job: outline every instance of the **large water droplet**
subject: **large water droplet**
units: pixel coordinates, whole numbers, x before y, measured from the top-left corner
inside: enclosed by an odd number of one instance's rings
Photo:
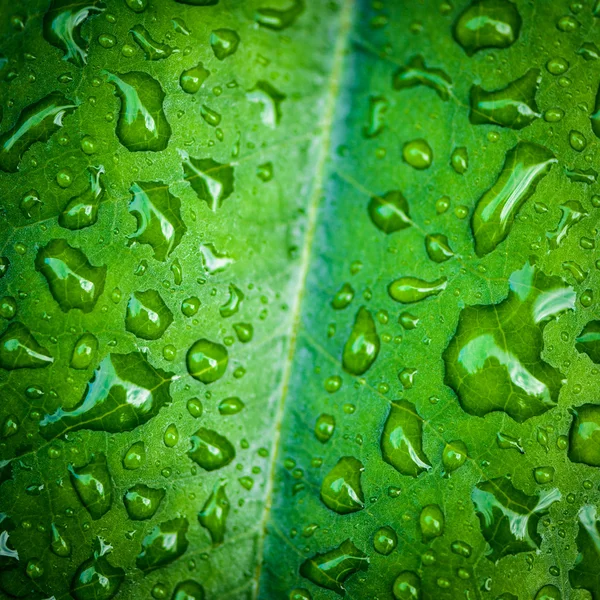
[[[178,517],[162,523],[154,527],[151,531],[142,541],[142,552],[136,557],[136,566],[143,571],[150,571],[171,563],[185,553],[189,544],[186,535],[188,530],[189,524],[185,517]]]
[[[78,230],[92,225],[96,223],[98,216],[99,207],[105,193],[105,187],[101,177],[105,172],[104,166],[95,167],[88,167],[89,184],[85,191],[78,195],[70,199],[62,211],[58,218],[59,225],[70,230]]]
[[[322,588],[332,590],[341,595],[345,593],[344,581],[359,571],[367,571],[369,564],[369,560],[366,554],[360,550],[348,539],[339,546],[329,551],[315,555],[304,561],[300,567],[300,574]]]
[[[170,390],[171,374],[153,367],[141,353],[135,352],[128,354],[111,354],[104,359],[94,373],[79,404],[70,410],[58,409],[53,415],[46,415],[40,424],[40,433],[46,439],[51,439],[70,431],[85,429],[115,433],[130,431],[145,423],[155,416],[163,406],[171,402]]]
[[[219,469],[231,463],[236,455],[234,447],[229,440],[215,431],[204,428],[199,428],[191,437],[191,448],[188,452],[188,456],[201,467],[207,471],[211,471]]]
[[[423,420],[418,414],[414,405],[406,400],[397,400],[392,403],[381,435],[380,443],[383,459],[404,475],[415,477],[431,468],[429,460],[423,450],[422,441]]]
[[[541,71],[537,69],[531,69],[521,77],[509,83],[506,87],[491,91],[486,91],[480,86],[472,86],[470,94],[470,122],[475,125],[490,124],[519,130],[530,124],[540,116],[535,97],[541,81]]]
[[[165,496],[165,490],[161,488],[152,488],[144,484],[137,484],[128,490],[124,497],[124,504],[129,517],[133,520],[143,520],[148,519],[154,516]]]
[[[524,552],[537,551],[543,540],[537,530],[539,521],[548,511],[549,506],[562,498],[558,489],[553,489],[531,497],[515,487],[508,478],[502,477],[480,483],[474,489],[471,496],[480,523],[482,534],[490,546],[489,559],[496,562],[504,556]]]
[[[503,166],[497,179],[492,186],[478,201],[471,220],[471,226],[475,242],[475,249],[478,256],[483,256],[491,252],[508,236],[516,215],[525,201],[533,195],[539,183],[548,173],[552,165],[557,162],[552,152],[544,147],[529,142],[521,141],[508,152]]]
[[[581,589],[589,591],[593,600],[597,600],[600,596],[600,579],[598,575],[598,566],[600,562],[600,523],[598,519],[597,509],[595,505],[585,504],[580,510],[578,516],[578,532],[576,540],[578,553],[573,567],[569,572],[569,582],[574,589]]]
[[[132,444],[125,453],[122,460],[123,467],[128,470],[134,470],[140,468],[144,463],[146,459],[146,451],[144,441],[139,441]]]
[[[181,201],[170,192],[167,184],[159,182],[134,182],[129,190],[132,196],[128,206],[129,211],[137,220],[137,231],[128,238],[143,244],[148,244],[154,249],[154,257],[158,260],[165,261],[178,245],[186,232],[187,228],[181,216]]]
[[[182,72],[180,76],[180,85],[183,91],[189,94],[193,94],[197,93],[210,74],[210,72],[203,65],[201,62],[195,66]]]
[[[588,403],[572,409],[573,417],[569,435],[569,447],[568,454],[569,458],[572,462],[581,463],[591,466],[600,467],[600,405]]]
[[[411,226],[412,222],[409,215],[409,208],[408,203],[400,191],[394,190],[388,192],[381,197],[377,196],[372,196],[368,206],[369,215],[374,225],[386,234],[394,233]]]
[[[324,478],[321,486],[320,497],[323,503],[329,508],[339,514],[347,514],[361,510],[364,506],[364,496],[361,484],[361,474],[364,470],[362,463],[354,457],[346,456],[341,458],[338,462]]]
[[[160,339],[173,320],[173,315],[158,292],[151,290],[134,292],[131,297],[128,303],[125,321],[125,326],[127,330],[142,339],[149,340],[153,340]]]
[[[466,306],[461,312],[456,332],[443,354],[446,370],[445,381],[457,394],[462,408],[470,414],[481,416],[493,411],[503,411],[518,422],[543,413],[556,405],[558,394],[563,383],[561,373],[542,359],[543,341],[543,330],[548,321],[565,311],[575,309],[575,291],[558,277],[549,277],[527,262],[524,267],[510,276],[508,298],[495,305]]]
[[[125,571],[120,567],[113,566],[108,560],[107,555],[112,548],[100,540],[95,542],[96,548],[92,556],[79,566],[71,582],[70,593],[77,600],[111,600],[118,592],[125,578]]]
[[[54,522],[51,525],[51,542],[50,547],[53,553],[60,557],[68,557],[71,553],[71,546],[67,540],[63,537],[59,529]]]
[[[186,357],[187,370],[192,377],[203,383],[208,384],[215,382],[223,376],[226,370],[228,363],[228,353],[226,348],[222,345],[206,339],[200,339],[193,344],[188,351]]]
[[[171,128],[166,118],[163,108],[165,94],[159,82],[147,73],[139,72],[130,72],[123,74],[117,74],[107,73],[107,80],[115,86],[115,93],[120,100],[121,104],[116,130],[116,134],[120,142],[131,152],[144,151],[158,152],[166,149],[171,136]]]
[[[179,151],[183,162],[184,179],[188,181],[200,200],[204,201],[213,212],[217,210],[222,204],[234,191],[234,170],[232,166],[219,163],[210,158],[203,158],[203,159],[191,157],[184,151]]]
[[[230,508],[230,504],[225,492],[226,480],[219,480],[215,485],[211,494],[198,514],[198,519],[201,525],[207,529],[210,535],[213,546],[217,546],[223,543],[226,530],[226,523]]]
[[[47,281],[51,294],[58,304],[62,311],[66,312],[72,309],[79,309],[87,313],[92,311],[99,297],[103,292],[106,275],[106,266],[93,266],[81,250],[71,246],[63,239],[52,239],[46,246],[39,249],[35,260],[35,267],[37,271],[43,274]]]
[[[72,484],[83,505],[94,520],[100,519],[111,507],[113,494],[112,490],[113,486],[107,463],[105,454],[92,455],[90,463],[78,468],[68,464],[68,468]]]
[[[221,61],[235,53],[240,43],[240,37],[236,32],[230,29],[221,28],[213,31],[210,36],[210,44],[216,58]]]
[[[397,546],[398,542],[398,536],[392,527],[388,526],[383,526],[376,531],[373,538],[373,546],[376,552],[387,557]]]
[[[517,39],[519,35],[522,21],[516,5],[508,0],[476,0],[463,11],[454,24],[453,33],[455,39],[469,56],[480,50],[488,48],[506,48],[512,45]]]

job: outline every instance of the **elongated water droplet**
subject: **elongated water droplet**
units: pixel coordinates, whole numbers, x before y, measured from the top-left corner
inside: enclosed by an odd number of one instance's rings
[[[433,68],[428,68],[422,56],[418,55],[410,60],[407,65],[399,68],[395,73],[393,79],[393,86],[395,90],[400,90],[422,86],[428,87],[434,90],[442,100],[446,101],[450,98],[452,91],[452,81],[449,75],[441,69]]]
[[[452,152],[450,161],[451,165],[455,172],[462,175],[467,171],[469,162],[468,152],[466,147],[457,147]]]
[[[423,420],[418,414],[414,405],[406,400],[397,400],[391,404],[381,436],[380,443],[383,459],[403,475],[415,477],[431,468],[429,460],[423,450],[422,441]]]
[[[569,434],[569,444],[568,457],[572,462],[581,463],[591,466],[600,467],[600,405],[588,403],[572,409],[573,418]]]
[[[388,287],[388,292],[391,298],[396,301],[405,304],[415,303],[437,295],[447,287],[447,278],[443,277],[437,280],[430,282],[413,277],[403,277],[392,282]]]
[[[63,537],[59,529],[54,522],[51,525],[51,542],[50,547],[53,553],[60,557],[68,557],[71,553],[71,546],[67,540]]]
[[[551,483],[554,479],[555,472],[555,468],[551,466],[544,467],[539,467],[535,468],[533,472],[534,478],[537,483],[541,485]]]
[[[519,453],[524,454],[525,452],[521,442],[521,439],[510,435],[503,432],[497,432],[496,436],[496,440],[497,446],[501,449],[516,449]]]
[[[120,100],[121,105],[116,130],[116,134],[120,142],[131,152],[146,151],[158,152],[166,149],[171,136],[171,129],[163,109],[165,94],[159,82],[147,73],[133,71],[123,74],[106,73],[107,80],[115,86],[115,93]]]
[[[389,106],[388,100],[382,96],[371,96],[369,99],[368,124],[363,129],[363,136],[369,139],[374,138],[382,132],[385,126],[385,119]]]
[[[225,488],[227,481],[223,479],[216,483],[211,494],[198,514],[198,519],[201,525],[207,529],[210,535],[213,547],[218,546],[223,543],[226,530],[226,523],[230,508],[230,504],[225,492]]]
[[[94,520],[100,519],[103,515],[107,513],[111,507],[113,494],[113,486],[107,463],[105,454],[92,455],[89,463],[81,467],[77,468],[70,465],[68,467],[72,484],[83,505]]]
[[[31,219],[35,213],[39,215],[44,204],[40,198],[39,193],[35,190],[29,190],[22,198],[19,204],[19,207],[22,213],[27,219]]]
[[[244,295],[242,291],[236,286],[233,284],[229,284],[229,297],[225,304],[219,307],[219,311],[220,315],[224,318],[228,318],[234,315],[238,312],[242,302],[244,299]]]
[[[142,24],[137,24],[129,30],[134,40],[144,53],[146,59],[154,61],[168,58],[174,52],[173,48],[166,44],[161,43],[154,40],[147,29]]]
[[[128,354],[111,354],[102,361],[89,382],[79,404],[68,411],[60,407],[51,415],[46,415],[40,424],[40,433],[46,439],[52,439],[66,432],[86,429],[116,433],[130,431],[147,422],[157,414],[163,406],[172,402],[169,390],[172,374],[153,367],[141,353],[135,352]]]
[[[456,440],[446,443],[442,453],[442,462],[447,473],[451,473],[463,465],[466,461],[468,457],[468,451],[464,442],[460,440]]]
[[[435,504],[431,504],[424,507],[421,511],[419,518],[419,523],[424,543],[426,543],[437,537],[441,536],[444,532],[445,524],[445,517],[439,505]]]
[[[39,249],[35,261],[35,268],[46,278],[51,294],[63,312],[73,309],[79,309],[86,313],[91,312],[103,291],[106,275],[106,266],[93,266],[82,251],[69,245],[65,239],[52,239],[46,246]]]
[[[232,462],[236,455],[234,448],[229,440],[215,431],[204,428],[199,428],[191,437],[191,448],[188,452],[188,456],[201,467],[207,471],[212,471],[222,468]]]
[[[481,50],[488,48],[506,48],[512,45],[517,39],[519,35],[522,21],[516,5],[508,0],[474,0],[460,15],[454,25],[453,36],[469,57]]]
[[[539,589],[534,598],[534,600],[562,600],[562,595],[559,589],[555,586],[551,584],[548,584]]]
[[[189,543],[186,536],[189,526],[188,520],[184,517],[178,517],[162,523],[154,527],[146,537],[142,540],[142,550],[136,559],[136,566],[143,571],[150,571],[164,566],[171,563],[184,554],[188,547]]]
[[[225,253],[218,251],[215,247],[213,243],[207,243],[201,245],[199,249],[201,259],[204,269],[209,275],[213,275],[222,272],[229,266],[235,262],[232,258]]]
[[[541,146],[529,142],[521,141],[507,153],[504,164],[495,183],[478,201],[471,220],[471,227],[475,241],[476,254],[481,257],[493,251],[509,234],[516,215],[522,206],[534,193],[539,183],[548,173],[552,165],[557,162],[552,152]]]
[[[357,313],[352,331],[344,347],[342,357],[342,362],[344,370],[353,375],[362,375],[371,367],[378,355],[380,347],[380,341],[373,318],[369,312],[365,307],[361,307]]]
[[[42,368],[48,366],[54,362],[54,358],[50,354],[48,350],[39,344],[30,331],[26,326],[19,322],[11,322],[0,337],[0,368],[7,370],[12,370],[24,368]]]
[[[17,119],[13,127],[0,136],[0,170],[8,172],[17,172],[22,157],[29,148],[36,142],[46,143],[54,133],[61,129],[65,117],[73,112],[77,105],[68,100],[61,92],[53,92],[40,100],[24,108]]]
[[[156,513],[166,494],[165,490],[161,488],[152,488],[144,484],[137,484],[127,491],[123,499],[126,510],[130,519],[135,520],[145,520],[151,518]]]
[[[254,331],[253,325],[250,323],[239,323],[233,325],[234,330],[239,341],[243,343],[248,343],[253,339]]]
[[[59,216],[58,221],[61,226],[70,230],[78,230],[92,225],[96,223],[98,216],[99,207],[105,193],[105,187],[101,177],[105,172],[105,168],[101,165],[97,167],[88,167],[89,184],[85,191],[79,195],[71,198]]]

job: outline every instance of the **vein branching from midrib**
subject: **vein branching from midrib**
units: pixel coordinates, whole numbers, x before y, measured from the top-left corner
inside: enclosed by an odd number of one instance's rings
[[[336,117],[336,110],[344,76],[345,59],[352,29],[357,0],[344,0],[340,14],[339,31],[335,45],[329,84],[325,98],[325,105],[321,121],[319,144],[319,152],[315,167],[314,183],[308,205],[307,225],[292,315],[289,348],[283,371],[281,394],[274,421],[274,437],[269,466],[264,508],[259,528],[260,536],[257,554],[257,564],[254,580],[254,599],[259,599],[262,567],[263,563],[267,524],[270,518],[276,465],[278,459],[282,425],[285,412],[285,406],[293,369],[298,334],[301,324],[303,301],[306,289],[307,279],[310,270],[313,244],[318,221],[320,202],[328,172],[327,166],[330,155]]]

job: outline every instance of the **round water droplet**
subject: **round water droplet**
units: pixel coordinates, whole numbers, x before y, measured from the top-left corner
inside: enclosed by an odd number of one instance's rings
[[[191,376],[205,384],[209,384],[218,380],[224,375],[228,362],[228,355],[227,350],[223,345],[204,339],[200,339],[191,346],[187,353],[186,359],[187,369]]]
[[[429,168],[431,166],[433,159],[433,151],[425,139],[416,139],[405,144],[403,148],[403,157],[404,161],[415,169],[422,170]]]
[[[421,588],[421,581],[418,575],[411,571],[402,571],[396,578],[394,582],[392,591],[395,599],[398,600],[421,600],[422,595]]]
[[[450,473],[454,471],[463,465],[467,459],[467,448],[464,442],[460,440],[455,440],[446,444],[442,453],[442,462],[447,472]]]
[[[444,531],[445,521],[444,515],[440,507],[434,503],[423,508],[420,514],[419,522],[424,542],[427,542],[442,535]]]
[[[167,447],[171,448],[176,446],[179,440],[179,433],[177,428],[175,424],[171,423],[166,429],[164,433],[163,439],[164,443]]]
[[[144,464],[146,456],[146,449],[143,441],[138,441],[133,444],[126,452],[122,460],[124,469],[133,470],[140,468]]]
[[[396,532],[390,526],[383,526],[376,531],[373,538],[373,547],[377,553],[387,556],[397,547],[398,539]]]

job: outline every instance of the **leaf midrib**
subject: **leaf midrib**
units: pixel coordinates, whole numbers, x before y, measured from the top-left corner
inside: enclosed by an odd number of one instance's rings
[[[275,470],[278,459],[282,425],[285,414],[285,408],[295,357],[297,340],[302,318],[303,301],[306,290],[306,284],[312,261],[313,247],[324,183],[328,175],[328,166],[339,94],[344,76],[345,60],[353,26],[357,0],[344,0],[339,17],[339,28],[334,50],[328,88],[324,95],[325,103],[320,127],[321,133],[317,140],[319,152],[315,165],[312,191],[308,205],[307,224],[293,304],[288,351],[283,367],[281,393],[273,424],[273,445],[267,473],[267,487],[264,499],[264,508],[259,524],[257,560],[252,598],[256,600],[260,597],[260,585],[267,528],[271,511]]]

